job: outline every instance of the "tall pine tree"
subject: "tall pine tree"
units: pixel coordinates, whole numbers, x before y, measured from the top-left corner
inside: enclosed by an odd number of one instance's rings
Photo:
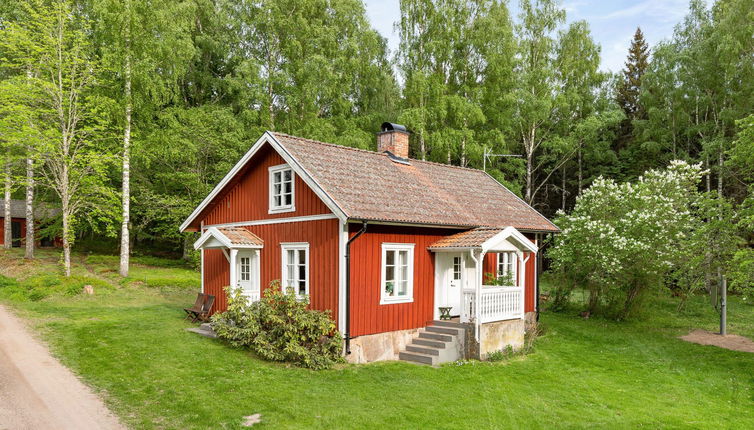
[[[629,50],[628,56],[623,72],[623,80],[619,86],[616,97],[618,103],[624,111],[628,121],[645,118],[645,113],[640,103],[641,84],[642,78],[649,64],[649,47],[640,28],[637,28]]]

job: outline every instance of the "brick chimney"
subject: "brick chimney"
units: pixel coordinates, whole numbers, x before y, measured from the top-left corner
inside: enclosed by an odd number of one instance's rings
[[[409,147],[409,137],[410,133],[407,131],[406,127],[402,125],[386,122],[381,125],[381,130],[377,135],[377,146],[380,153],[388,151],[398,158],[408,159]]]

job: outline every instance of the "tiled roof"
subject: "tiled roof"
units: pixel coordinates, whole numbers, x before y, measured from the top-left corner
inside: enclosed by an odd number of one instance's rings
[[[60,210],[56,208],[52,208],[43,203],[39,202],[34,204],[34,213],[36,218],[47,218],[55,216],[59,214]],[[14,200],[10,200],[11,206],[11,218],[26,218],[26,202],[23,200]],[[0,218],[4,218],[4,207],[5,201],[4,199],[0,199]]]
[[[481,247],[482,244],[502,231],[502,228],[495,228],[481,227],[447,236],[430,245],[429,249],[448,248],[474,248]]]
[[[520,230],[543,231],[559,231],[557,227],[542,215],[486,173],[478,170],[410,159],[410,166],[394,162],[384,154],[319,142],[278,133],[271,133],[276,139],[314,180],[350,218],[366,220],[468,227],[503,227],[512,226]]]
[[[250,245],[263,246],[265,242],[260,238],[246,229],[241,227],[225,227],[221,228],[218,228],[218,231],[228,238],[232,245]]]

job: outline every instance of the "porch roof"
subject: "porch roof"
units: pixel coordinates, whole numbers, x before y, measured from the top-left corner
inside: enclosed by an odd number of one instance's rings
[[[498,250],[502,242],[509,242],[522,251],[537,252],[537,246],[516,229],[510,226],[505,228],[497,228],[481,227],[458,233],[442,238],[431,245],[429,249],[433,251],[438,251],[458,249],[480,249],[485,252]]]
[[[194,244],[194,249],[227,248],[262,248],[264,244],[263,240],[245,228],[239,227],[224,227],[220,228],[210,227]]]

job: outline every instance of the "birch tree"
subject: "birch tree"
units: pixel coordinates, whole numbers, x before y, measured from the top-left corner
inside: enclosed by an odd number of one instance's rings
[[[185,73],[189,61],[195,52],[190,36],[190,31],[193,27],[194,6],[190,3],[163,2],[159,3],[143,0],[93,0],[94,41],[102,59],[103,70],[112,83],[111,97],[117,101],[120,112],[118,123],[122,124],[121,175],[120,275],[126,277],[129,273],[131,209],[131,169],[132,133],[134,126],[134,107],[138,109],[144,117],[151,120],[153,112],[161,106],[175,100],[176,81]]]
[[[34,0],[23,1],[24,19],[8,24],[4,36],[23,42],[38,62],[39,76],[30,78],[30,85],[37,90],[29,104],[33,107],[38,126],[45,126],[44,137],[38,143],[37,150],[43,163],[42,176],[44,182],[60,199],[62,220],[63,262],[65,276],[71,276],[71,247],[84,210],[89,218],[99,210],[107,211],[107,205],[97,206],[102,196],[109,194],[103,182],[108,165],[108,149],[99,137],[102,129],[102,113],[97,110],[98,100],[93,99],[92,90],[96,83],[95,79],[98,64],[91,51],[86,32],[88,23],[69,0],[56,0],[50,3]]]

